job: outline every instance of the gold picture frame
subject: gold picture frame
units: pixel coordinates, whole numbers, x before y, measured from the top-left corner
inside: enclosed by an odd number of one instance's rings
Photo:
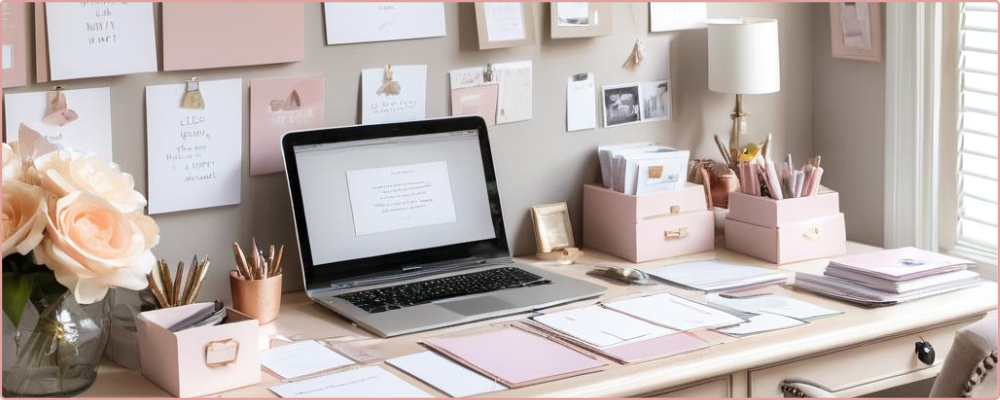
[[[535,231],[536,244],[538,253],[550,253],[554,251],[577,247],[576,246],[567,204],[564,202],[552,204],[542,205],[532,207],[531,211],[531,215]]]

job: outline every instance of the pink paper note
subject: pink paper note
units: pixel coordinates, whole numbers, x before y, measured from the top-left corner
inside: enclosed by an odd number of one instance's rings
[[[483,85],[481,86],[453,89],[451,93],[452,109],[452,116],[459,116],[474,115],[482,117],[485,121],[487,126],[494,126],[496,123],[496,116],[498,93],[499,85]]]
[[[170,71],[270,64],[302,61],[304,50],[303,16],[304,17],[303,3],[172,3],[163,3],[163,37],[164,71]]]
[[[602,352],[611,357],[625,363],[632,363],[662,358],[681,354],[709,347],[709,343],[685,333],[676,333],[625,345],[604,349]]]
[[[284,133],[295,130],[322,128],[325,122],[325,89],[323,76],[311,77],[260,79],[250,80],[250,124],[250,149],[251,175],[260,175],[281,172],[284,168],[279,141]]]
[[[2,2],[2,41],[3,51],[2,88],[24,86],[27,82],[27,73],[26,48],[27,44],[26,33],[28,26],[26,18],[26,3]]]
[[[427,344],[446,353],[457,361],[473,368],[510,386],[515,387],[581,373],[606,364],[587,355],[547,339],[539,335],[515,328],[507,328],[498,331],[461,337],[428,340]]]

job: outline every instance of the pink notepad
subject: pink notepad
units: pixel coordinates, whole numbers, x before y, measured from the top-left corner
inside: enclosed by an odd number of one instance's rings
[[[497,331],[460,337],[427,340],[425,344],[464,365],[498,381],[510,387],[520,387],[564,378],[581,374],[605,365],[605,363],[583,353],[547,339],[545,337],[516,328],[507,328]]]
[[[948,272],[965,269],[973,262],[911,247],[901,248],[847,256],[834,259],[830,261],[830,266],[854,271],[864,274],[893,281],[903,281]]]

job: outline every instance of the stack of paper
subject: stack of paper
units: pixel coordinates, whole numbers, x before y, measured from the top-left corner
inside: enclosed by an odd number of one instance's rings
[[[683,263],[665,266],[648,272],[652,276],[683,287],[708,292],[724,291],[757,287],[787,282],[787,275],[774,270],[726,263],[715,260]]]
[[[654,295],[605,303],[606,307],[658,325],[682,331],[687,331],[702,328],[709,328],[738,325],[746,320],[732,314],[668,293]]]
[[[869,306],[886,306],[963,289],[978,285],[980,280],[978,274],[966,270],[970,266],[974,266],[972,262],[910,247],[850,256],[832,260],[823,275],[798,274],[796,278],[796,287],[832,297]]]
[[[687,166],[690,155],[688,151],[683,151],[664,146],[658,146],[651,142],[641,142],[621,145],[600,146],[598,150],[601,167],[603,184],[606,188],[630,195],[638,195],[657,192],[678,190],[684,187],[686,180]]]
[[[292,379],[315,374],[353,364],[355,363],[327,347],[315,341],[303,341],[272,349],[261,352],[260,357],[261,365],[285,379]]]

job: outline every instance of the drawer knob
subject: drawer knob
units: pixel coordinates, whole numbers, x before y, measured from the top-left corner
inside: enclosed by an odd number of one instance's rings
[[[680,206],[677,206],[675,205],[670,207],[670,214],[673,215],[677,215],[681,213],[681,209]]]
[[[809,240],[816,241],[814,240],[818,240],[821,238],[820,229],[816,227],[809,229],[803,233],[803,237]]]
[[[927,365],[933,365],[935,361],[936,355],[935,351],[933,347],[930,343],[926,341],[921,338],[921,342],[916,342],[915,346],[915,350],[918,360]]]
[[[666,230],[664,233],[664,238],[667,240],[671,240],[684,238],[689,236],[689,227],[682,227],[675,231],[671,230]]]

